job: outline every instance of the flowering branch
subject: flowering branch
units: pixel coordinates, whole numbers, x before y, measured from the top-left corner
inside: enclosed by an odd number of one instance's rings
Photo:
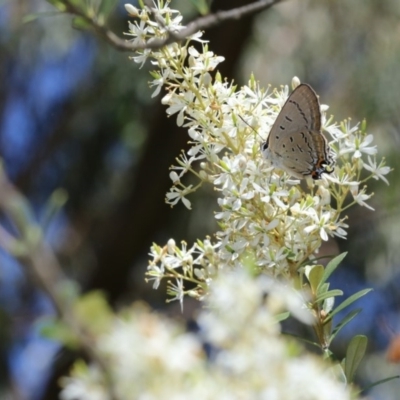
[[[184,242],[179,246],[171,239],[166,246],[152,245],[147,277],[157,288],[161,280],[167,279],[169,298],[182,302],[185,294],[203,300],[219,271],[225,269],[242,268],[249,258],[254,260],[258,272],[291,280],[304,273],[306,266],[315,265],[316,254],[322,243],[332,237],[347,238],[347,228],[345,210],[356,204],[370,208],[366,201],[373,195],[367,191],[366,182],[370,179],[380,179],[387,183],[385,176],[390,170],[383,159],[377,159],[377,147],[372,144],[374,135],[367,133],[365,122],[352,127],[347,120],[339,124],[333,122],[333,117],[327,118],[327,106],[321,105],[321,127],[328,135],[336,163],[333,175],[323,174],[320,180],[309,182],[307,188],[300,186],[298,180],[268,164],[262,157],[258,137],[267,138],[272,126],[288,97],[289,90],[287,86],[279,90],[267,91],[260,87],[254,76],[250,77],[248,84],[239,89],[222,78],[216,70],[224,58],[211,52],[198,31],[185,42],[171,44],[157,50],[140,50],[132,59],[141,65],[149,59],[157,70],[151,72],[153,79],[149,85],[154,88],[153,97],[158,95],[163,87],[167,93],[162,100],[168,115],[176,115],[176,124],[187,128],[192,148],[177,158],[177,165],[171,167],[172,186],[166,197],[166,202],[172,206],[181,201],[188,209],[192,208],[188,196],[204,183],[212,184],[220,195],[218,202],[220,209],[215,215],[220,228],[213,241],[209,238],[189,246]],[[181,23],[182,18],[178,11],[169,8],[169,2],[160,1],[156,12],[145,8],[135,11],[137,18],[129,25],[133,43],[137,45],[167,38],[170,32],[180,32],[186,29]],[[184,179],[189,171],[199,180],[197,184],[186,185]],[[199,52],[190,41],[199,41],[203,47]],[[163,23],[154,22],[149,16],[151,12]],[[301,83],[296,77],[292,83],[293,89]],[[191,289],[185,289],[185,282],[190,282]],[[199,173],[193,165],[200,165]]]
[[[167,36],[161,39],[156,38],[146,43],[135,44],[127,41],[117,36],[104,25],[98,17],[92,15],[84,10],[71,0],[63,0],[65,11],[80,17],[87,23],[104,39],[115,48],[121,51],[134,51],[148,49],[158,49],[172,43],[181,41],[186,39],[196,32],[200,30],[208,29],[215,26],[230,20],[237,20],[249,15],[269,8],[278,3],[284,0],[259,0],[249,4],[229,10],[223,11],[219,11],[197,18],[189,23],[182,31],[173,31],[169,30]],[[154,14],[157,21],[162,28],[162,21],[156,17],[156,9],[151,1],[146,1],[147,8]],[[137,16],[137,9],[129,4],[125,6],[131,16]]]
[[[147,42],[145,47],[141,48],[151,49],[155,50],[169,44],[187,39],[196,32],[213,27],[229,20],[237,20],[242,18],[245,16],[267,9],[276,4],[284,0],[259,0],[252,3],[226,11],[218,11],[196,19],[188,23],[186,27],[178,32],[168,31],[167,37],[160,39],[155,39]],[[158,12],[154,8],[150,6],[151,2],[149,0],[145,2],[153,12]],[[137,15],[130,13],[130,7],[127,7],[127,11],[133,16]],[[132,48],[133,51],[140,49],[140,47]]]

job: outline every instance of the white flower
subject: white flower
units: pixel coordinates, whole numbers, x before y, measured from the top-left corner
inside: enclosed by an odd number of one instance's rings
[[[369,155],[373,155],[377,153],[377,149],[376,146],[369,146],[373,140],[373,136],[374,135],[370,134],[364,137],[355,136],[350,138],[345,141],[346,148],[341,151],[341,155],[350,152],[354,152],[353,157],[356,158],[360,158],[364,152]]]
[[[194,47],[190,47],[189,50],[190,57],[189,58],[189,64],[191,69],[196,73],[203,71],[213,71],[219,63],[224,62],[224,57],[218,56],[214,56],[214,53],[210,51],[206,51],[200,54]]]
[[[329,211],[319,214],[315,209],[312,208],[308,211],[314,222],[315,223],[308,226],[303,230],[307,233],[314,232],[312,231],[318,230],[322,240],[327,241],[328,239],[328,232],[330,232],[331,218],[331,214]]]
[[[170,295],[174,296],[170,298],[170,301],[177,300],[179,301],[181,307],[181,311],[183,311],[183,306],[184,290],[183,279],[179,278],[176,279],[176,284],[171,282],[169,284],[169,288],[168,290]]]
[[[365,200],[367,200],[374,194],[365,194],[366,190],[365,186],[360,192],[358,186],[353,186],[350,188],[351,194],[352,194],[355,201],[356,202],[362,206],[363,206],[373,211],[374,211],[374,208],[373,208],[366,203],[365,204]]]
[[[109,395],[106,388],[104,386],[102,379],[102,375],[98,368],[94,366],[86,369],[86,374],[80,374],[76,376],[64,377],[61,380],[61,384],[63,388],[60,393],[60,399],[63,400],[109,400]]]
[[[382,160],[377,166],[376,158],[372,159],[368,155],[368,160],[369,164],[364,163],[364,168],[371,172],[372,172],[372,177],[377,180],[380,179],[384,181],[388,186],[389,184],[388,180],[383,176],[387,174],[391,171],[390,167],[386,166],[385,165],[384,160]]]
[[[149,49],[145,49],[142,53],[137,56],[131,57],[136,63],[140,64],[140,68],[142,68],[144,64],[150,56],[151,55],[151,51]]]
[[[171,205],[176,205],[180,199],[187,209],[191,210],[191,203],[185,196],[188,191],[192,188],[191,184],[189,187],[182,190],[176,187],[176,186],[172,187],[168,193],[166,195],[166,202]]]
[[[151,98],[155,97],[160,93],[161,89],[167,80],[172,77],[172,73],[170,69],[166,69],[162,70],[161,75],[160,74],[156,74],[154,79],[150,84],[150,86],[155,86],[156,88],[154,92],[152,93]]]
[[[135,38],[130,40],[129,40],[134,46],[138,46],[138,47],[142,46],[144,47],[146,43],[146,39],[148,34],[149,28],[144,20],[141,20],[139,24],[138,24],[136,20],[133,24],[129,21],[128,20],[129,28],[130,33],[126,33],[126,35],[132,36]]]

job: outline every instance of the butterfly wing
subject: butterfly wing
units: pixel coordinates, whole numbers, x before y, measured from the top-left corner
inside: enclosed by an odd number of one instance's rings
[[[329,173],[333,172],[333,168],[334,162],[331,154],[330,149],[325,137],[320,132],[314,131],[308,131],[304,129],[289,134],[289,140],[276,144],[280,147],[275,151],[271,151],[273,164],[277,167],[284,170],[294,177],[301,179],[309,176],[315,179],[320,179],[323,172]]]
[[[318,98],[314,90],[308,84],[301,84],[292,92],[280,112],[270,132],[268,139],[272,143],[289,133],[303,130],[312,131],[321,131],[321,113]]]
[[[325,164],[330,164],[329,155],[329,147],[324,136],[321,134],[321,116],[320,107],[317,95],[309,85],[305,84],[301,84],[293,91],[282,108],[271,130],[268,138],[263,148],[263,152],[266,158],[270,159],[273,165],[287,171],[292,175],[300,179],[306,176],[311,176],[316,179],[319,179],[322,172],[326,172],[323,166]]]

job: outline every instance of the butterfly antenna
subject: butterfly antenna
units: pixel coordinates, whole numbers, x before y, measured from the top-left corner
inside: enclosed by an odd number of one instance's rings
[[[241,120],[256,133],[257,136],[263,141],[264,141],[266,140],[262,138],[260,134],[256,131],[256,129],[251,126],[242,116],[238,115]]]

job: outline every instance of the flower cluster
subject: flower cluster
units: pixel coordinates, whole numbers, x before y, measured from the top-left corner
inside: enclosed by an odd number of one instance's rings
[[[282,312],[288,309],[301,320],[311,322],[312,318],[308,310],[302,308],[303,301],[298,292],[283,286],[277,287],[272,279],[265,276],[253,277],[243,270],[224,272],[215,282],[206,302],[209,307],[198,317],[199,335],[186,333],[183,327],[150,311],[141,304],[134,305],[131,309],[125,310],[111,322],[108,330],[95,338],[94,345],[107,360],[108,373],[118,399],[214,399],[219,398],[236,399],[247,398],[296,400],[301,399],[347,400],[351,398],[350,391],[338,379],[332,366],[323,362],[314,355],[307,355],[299,345],[281,335],[278,321]],[[93,366],[78,362],[69,377],[62,378],[61,400],[83,400],[88,399],[109,400],[108,385],[100,370]],[[212,363],[207,357],[204,350],[204,342],[212,349]]]
[[[214,54],[201,39],[201,33],[197,33],[184,42],[171,44],[158,50],[143,49],[133,60],[142,65],[147,58],[157,68],[152,73],[153,80],[150,85],[156,88],[153,95],[158,95],[162,87],[167,91],[162,101],[167,107],[167,115],[176,115],[177,124],[187,128],[192,147],[177,158],[177,165],[172,167],[170,175],[173,184],[165,199],[172,206],[181,201],[190,210],[189,195],[205,183],[211,184],[220,194],[218,199],[219,211],[215,216],[220,227],[213,244],[209,239],[197,243],[188,249],[185,242],[180,249],[172,240],[166,247],[154,245],[151,250],[151,259],[147,276],[155,281],[155,288],[163,277],[174,280],[169,289],[172,298],[182,301],[185,294],[202,299],[213,277],[222,268],[242,267],[244,260],[251,254],[260,270],[274,276],[291,277],[315,255],[322,242],[328,240],[329,236],[346,237],[345,209],[355,204],[371,208],[366,202],[373,195],[367,192],[365,182],[372,178],[387,181],[385,176],[390,170],[383,160],[377,160],[377,150],[371,134],[367,134],[365,124],[351,126],[348,121],[338,124],[326,116],[327,106],[321,105],[323,131],[329,140],[336,159],[335,172],[331,175],[324,174],[320,180],[301,185],[300,181],[273,167],[260,155],[260,137],[265,139],[290,92],[287,86],[273,90],[263,90],[252,75],[247,85],[239,89],[221,77],[216,69],[224,58]],[[137,20],[129,26],[133,42],[141,41],[143,45],[156,38],[164,38],[168,33],[182,30],[181,16],[168,7],[169,2],[160,2],[151,11],[145,6],[141,11],[127,4],[127,9]],[[198,184],[185,185],[184,176],[189,172],[197,177]],[[195,289],[185,290],[184,280],[197,284]],[[201,42],[202,51],[196,50],[190,43],[194,40]],[[295,77],[291,85],[295,87],[301,82]]]

